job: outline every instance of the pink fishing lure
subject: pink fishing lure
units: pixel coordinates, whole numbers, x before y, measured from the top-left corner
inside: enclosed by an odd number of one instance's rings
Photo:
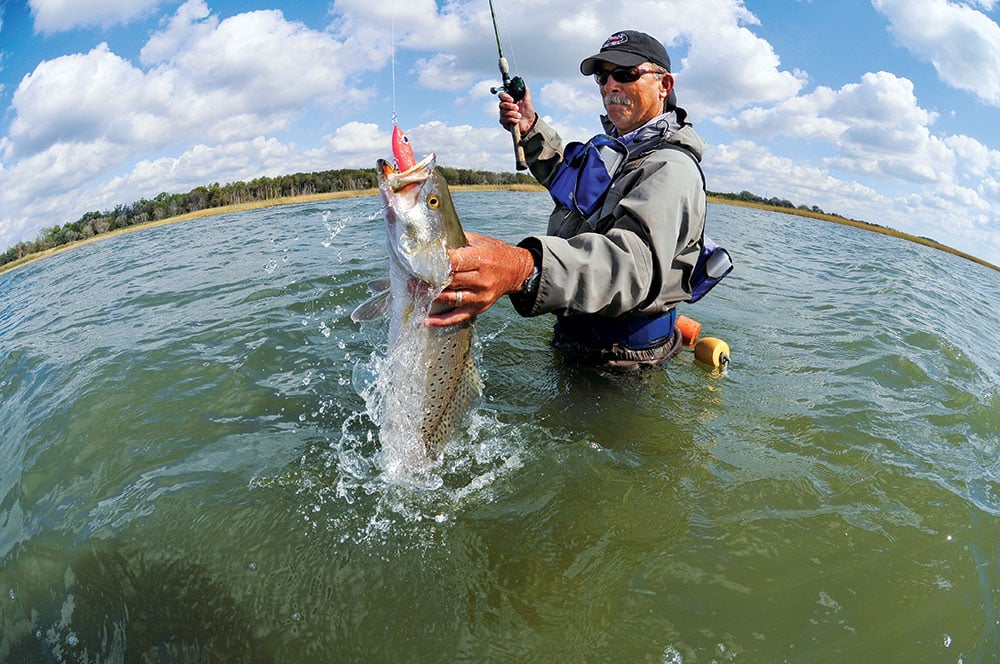
[[[416,165],[416,161],[413,150],[408,138],[397,125],[394,125],[392,136],[392,150],[397,169],[400,172],[406,171]]]

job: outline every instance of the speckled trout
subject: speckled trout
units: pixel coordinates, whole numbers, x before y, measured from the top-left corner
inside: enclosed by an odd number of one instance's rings
[[[357,308],[351,319],[361,321],[389,315],[389,335],[387,355],[376,376],[378,423],[385,462],[392,470],[396,465],[411,470],[426,467],[429,460],[437,459],[482,389],[472,352],[473,322],[443,328],[424,326],[425,318],[441,306],[433,302],[452,279],[448,250],[468,244],[451,199],[448,185],[436,169],[433,154],[416,163],[408,142],[398,141],[394,131],[393,150],[398,168],[383,159],[377,162],[378,185],[384,201],[389,253],[389,287]]]

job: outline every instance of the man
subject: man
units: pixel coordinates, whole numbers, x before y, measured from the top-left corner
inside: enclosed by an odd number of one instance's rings
[[[675,329],[676,305],[691,297],[691,278],[702,248],[706,203],[703,177],[698,166],[705,144],[686,120],[686,112],[676,105],[669,58],[661,42],[642,32],[624,31],[611,35],[596,54],[581,61],[581,74],[595,76],[607,114],[601,118],[613,147],[627,146],[627,155],[607,183],[595,184],[563,158],[564,147],[559,135],[536,114],[529,91],[518,103],[505,93],[500,95],[500,122],[509,129],[518,124],[531,173],[556,196],[555,182],[570,182],[573,198],[560,201],[550,217],[547,236],[529,237],[513,247],[495,239],[469,233],[470,245],[451,254],[454,277],[438,301],[454,309],[428,318],[427,325],[453,325],[481,313],[506,294],[519,313],[528,317],[550,312],[557,315],[553,345],[570,356],[600,365],[628,368],[665,362],[680,349],[680,335]],[[578,193],[596,187],[605,189],[597,192],[598,208],[590,213],[575,204]]]

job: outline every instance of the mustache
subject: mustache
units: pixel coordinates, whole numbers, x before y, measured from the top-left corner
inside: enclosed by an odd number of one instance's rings
[[[604,96],[604,102],[605,106],[612,105],[619,105],[630,106],[632,103],[630,99],[624,95],[616,92],[611,92]]]

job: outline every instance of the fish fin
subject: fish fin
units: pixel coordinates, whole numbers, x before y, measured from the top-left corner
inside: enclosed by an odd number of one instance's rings
[[[481,375],[478,369],[470,357],[470,359],[463,373],[460,390],[457,396],[466,412],[481,398],[483,390],[483,383]]]
[[[391,295],[390,291],[386,290],[376,294],[358,306],[351,314],[351,320],[357,323],[376,320],[388,316],[391,306]]]
[[[379,293],[386,291],[390,289],[390,281],[388,277],[370,281],[368,285],[369,289],[374,293]]]
[[[481,396],[483,387],[483,383],[482,378],[471,354],[467,358],[463,372],[462,383],[468,396],[468,406],[471,406],[473,402]]]

